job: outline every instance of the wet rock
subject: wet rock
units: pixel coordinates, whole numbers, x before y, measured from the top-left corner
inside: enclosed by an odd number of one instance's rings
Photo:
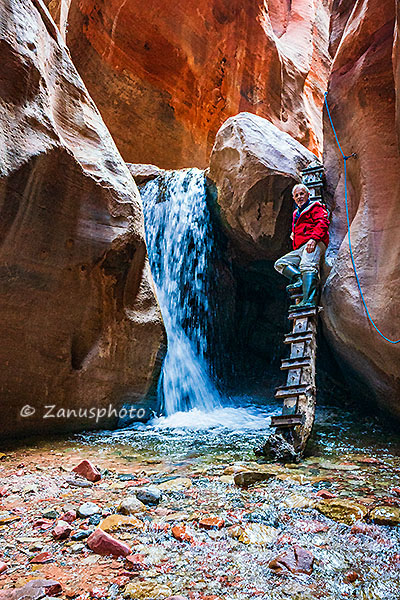
[[[388,506],[376,506],[371,512],[369,516],[371,521],[379,525],[384,525],[395,526],[400,525],[400,509],[396,507]]]
[[[91,502],[87,502],[78,507],[77,514],[80,518],[87,518],[92,516],[95,515],[101,514],[102,510],[97,504]]]
[[[97,554],[104,555],[123,556],[127,556],[132,553],[131,548],[126,544],[118,540],[101,529],[99,527],[90,535],[87,541],[87,544],[90,549]]]
[[[101,480],[101,473],[90,461],[85,459],[72,469],[72,471],[91,482],[96,482]]]
[[[161,174],[165,173],[165,171],[152,164],[141,164],[127,163],[127,166],[137,185],[140,186],[157,177]]]
[[[145,569],[149,567],[145,564],[145,556],[141,554],[135,554],[133,555],[128,555],[125,559],[125,563],[124,563],[126,568],[133,571],[140,571]]]
[[[142,502],[135,496],[130,496],[122,500],[117,509],[118,512],[122,514],[127,515],[133,514],[145,510],[145,506],[143,502]]]
[[[136,492],[136,496],[138,500],[139,500],[144,504],[150,506],[154,506],[158,504],[161,500],[162,494],[161,490],[154,486],[145,487],[140,489]]]
[[[105,531],[111,531],[123,526],[127,526],[132,527],[138,529],[143,529],[143,522],[133,516],[119,515],[111,515],[107,517],[100,523],[99,528]]]
[[[6,563],[2,561],[0,561],[0,574],[5,572],[6,571],[8,567],[7,563]]]
[[[102,518],[101,514],[94,514],[96,515],[92,515],[88,520],[88,523],[91,525],[97,526],[101,522]]]
[[[225,468],[223,472],[223,475],[234,475],[238,473],[243,471],[247,471],[249,469],[245,466],[240,464],[233,464],[235,465],[230,465]]]
[[[184,525],[177,525],[171,528],[171,530],[173,537],[179,541],[186,542],[193,542],[194,539],[192,531]]]
[[[335,496],[337,495],[330,491],[325,489],[320,489],[316,494],[316,496],[325,499],[330,499],[335,498]]]
[[[344,583],[353,583],[359,579],[360,578],[360,574],[355,571],[351,570],[351,571],[346,572],[343,579]]]
[[[168,481],[162,483],[157,486],[160,490],[165,491],[180,491],[191,487],[192,483],[191,479],[187,478],[175,478]]]
[[[234,483],[239,487],[246,488],[252,485],[269,480],[275,476],[275,474],[265,472],[251,471],[243,471],[238,473],[234,477]]]
[[[52,531],[52,536],[57,540],[63,540],[67,538],[68,538],[72,531],[72,526],[68,523],[62,520],[58,520],[55,527]]]
[[[312,573],[313,569],[314,557],[311,552],[299,546],[295,545],[294,546],[271,561],[268,566],[272,570],[277,574],[284,574],[288,571],[294,574],[303,573],[309,575]]]
[[[267,545],[272,543],[278,538],[278,531],[276,528],[257,523],[250,523],[243,526],[234,526],[229,529],[229,534],[240,542],[247,544]]]
[[[324,515],[336,521],[349,525],[351,525],[357,521],[362,519],[367,515],[368,510],[365,506],[356,503],[350,500],[343,499],[335,499],[331,500],[326,500],[317,504],[315,508]]]
[[[171,596],[172,590],[168,586],[149,581],[144,581],[142,582],[136,582],[130,583],[126,586],[123,594],[125,598],[129,598],[133,600],[148,600],[146,599],[162,600]]]
[[[215,517],[206,517],[202,518],[199,522],[199,527],[208,530],[216,529],[220,529],[224,527],[225,523],[224,519],[219,517],[213,516]]]
[[[35,579],[30,581],[22,587],[0,591],[0,600],[38,600],[47,595],[55,595],[61,593],[62,587],[58,581],[41,579]]]

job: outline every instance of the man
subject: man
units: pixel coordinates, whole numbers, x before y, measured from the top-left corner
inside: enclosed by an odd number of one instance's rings
[[[297,207],[293,214],[292,232],[290,236],[293,243],[293,251],[278,259],[274,265],[276,270],[292,281],[287,287],[288,291],[303,288],[303,300],[296,305],[296,309],[315,307],[317,303],[317,295],[319,279],[319,268],[320,262],[325,253],[329,240],[329,224],[328,213],[322,202],[310,200],[310,190],[303,184],[294,185],[292,193]]]

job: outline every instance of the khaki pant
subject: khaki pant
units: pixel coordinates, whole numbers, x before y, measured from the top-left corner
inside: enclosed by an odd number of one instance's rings
[[[274,267],[281,274],[285,267],[289,265],[298,267],[301,272],[309,271],[318,273],[320,262],[326,251],[326,245],[319,241],[314,251],[310,253],[306,250],[307,242],[297,249],[292,251],[280,258],[275,262]]]

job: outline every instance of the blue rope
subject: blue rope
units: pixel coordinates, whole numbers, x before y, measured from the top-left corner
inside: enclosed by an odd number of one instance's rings
[[[394,344],[400,343],[400,339],[396,340],[391,340],[381,332],[370,315],[362,290],[354,259],[352,248],[350,233],[350,223],[348,205],[347,180],[347,159],[358,156],[354,153],[350,155],[346,156],[343,151],[341,146],[332,120],[327,101],[327,91],[324,96],[324,99],[329,119],[337,144],[343,159],[344,168],[345,200],[346,217],[347,223],[349,248],[351,260],[361,299],[368,318],[371,323],[380,336],[389,343]]]

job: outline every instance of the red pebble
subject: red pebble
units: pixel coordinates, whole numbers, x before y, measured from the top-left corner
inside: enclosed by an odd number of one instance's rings
[[[101,474],[97,468],[89,461],[85,459],[75,467],[71,470],[74,472],[82,477],[83,477],[89,481],[94,482],[101,480]]]
[[[400,487],[393,487],[391,490],[392,494],[394,494],[400,496]]]
[[[182,526],[175,526],[171,529],[173,537],[179,541],[192,542],[194,541],[194,539],[187,530],[185,526],[181,525]]]
[[[44,529],[48,529],[53,526],[53,521],[46,519],[39,519],[33,523],[33,527],[36,528]]]
[[[132,554],[131,549],[128,545],[116,539],[99,528],[98,528],[87,538],[87,546],[94,552],[101,555],[126,556]]]
[[[345,574],[344,578],[344,582],[347,583],[353,583],[361,576],[355,571],[349,571]]]
[[[128,555],[125,559],[125,567],[130,570],[135,571],[139,571],[148,568],[144,561],[145,561],[145,559],[144,555],[138,554],[131,554],[133,555]]]
[[[199,527],[205,529],[209,530],[214,529],[219,529],[223,528],[225,523],[224,519],[217,517],[204,517],[206,518],[202,518],[199,522]]]
[[[8,567],[8,566],[5,562],[1,561],[0,562],[0,574],[6,571]]]
[[[3,497],[7,495],[8,493],[8,489],[7,487],[4,487],[0,488],[0,497]]]
[[[72,523],[77,518],[77,514],[75,510],[69,510],[61,516],[61,520],[62,520],[68,523]]]
[[[29,562],[33,564],[41,564],[49,562],[49,561],[53,560],[53,558],[51,554],[47,552],[44,552],[37,554],[30,559]]]
[[[55,527],[52,532],[52,536],[57,540],[62,540],[68,538],[71,533],[72,529],[71,525],[67,522],[62,520],[58,520],[56,523]]]
[[[336,496],[336,495],[328,490],[324,489],[320,489],[315,495],[324,499],[328,499],[335,498]]]

